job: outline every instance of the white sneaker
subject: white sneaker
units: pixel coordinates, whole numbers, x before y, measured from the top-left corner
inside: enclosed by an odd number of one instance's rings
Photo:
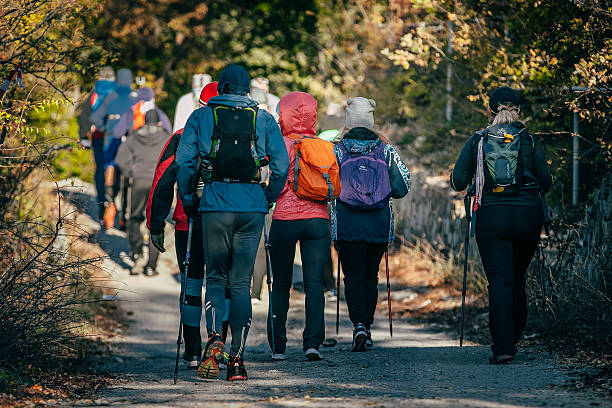
[[[272,357],[272,360],[277,361],[282,361],[286,360],[285,354],[281,353],[273,353],[271,357]]]
[[[318,350],[313,348],[309,348],[305,353],[306,357],[307,360],[312,361],[316,361],[323,360],[323,356],[322,355]]]

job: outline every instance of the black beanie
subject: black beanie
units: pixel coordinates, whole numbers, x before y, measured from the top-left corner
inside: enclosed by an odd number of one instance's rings
[[[218,94],[227,94],[246,95],[250,90],[250,82],[249,75],[243,67],[239,65],[230,65],[222,71],[218,79]]]
[[[500,105],[519,107],[519,97],[518,92],[507,86],[503,86],[495,89],[491,93],[489,99],[489,107],[493,113],[498,113],[498,109]]]

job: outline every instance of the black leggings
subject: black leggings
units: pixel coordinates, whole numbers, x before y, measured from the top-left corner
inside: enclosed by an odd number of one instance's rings
[[[517,351],[516,345],[521,338],[527,319],[527,303],[525,290],[526,280],[525,274],[538,244],[543,217],[542,210],[536,207],[505,205],[494,205],[479,209],[476,218],[476,238],[480,254],[489,285],[489,328],[493,341],[491,349],[495,355],[515,355]]]
[[[286,323],[289,304],[289,297],[292,280],[296,244],[299,240],[302,260],[304,282],[306,323],[303,335],[303,347],[304,351],[310,348],[318,349],[325,337],[324,312],[324,271],[330,252],[330,235],[328,219],[319,218],[296,220],[272,220],[270,234],[271,262],[273,277],[273,289],[272,294],[275,337],[275,353],[284,353],[287,341],[286,332]],[[271,346],[271,335],[268,330],[269,341]]]
[[[349,317],[354,324],[363,323],[368,329],[373,322],[378,298],[378,272],[380,262],[387,248],[387,243],[371,243],[338,241],[336,243],[344,276],[345,296],[349,312]]]

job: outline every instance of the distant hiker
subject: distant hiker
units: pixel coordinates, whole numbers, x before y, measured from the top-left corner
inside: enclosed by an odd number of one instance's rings
[[[322,360],[319,348],[325,337],[324,310],[325,306],[324,289],[324,270],[328,260],[331,239],[330,235],[327,202],[333,200],[340,187],[339,170],[334,156],[332,143],[316,138],[317,102],[312,95],[302,92],[292,92],[282,98],[279,103],[280,125],[289,156],[290,164],[287,182],[276,202],[270,232],[271,264],[274,278],[272,295],[275,336],[274,343],[268,330],[269,345],[274,344],[276,349],[272,351],[272,359],[277,360],[284,360],[287,340],[286,325],[296,246],[299,241],[302,260],[305,300],[306,326],[303,333],[303,350],[308,360]],[[322,196],[310,198],[303,190],[310,189],[308,176],[325,187]],[[308,172],[308,165],[318,165],[317,159],[323,162],[321,166],[326,168],[326,174]],[[332,182],[327,185],[325,176]]]
[[[488,108],[491,125],[485,129],[477,132],[468,139],[458,158],[450,177],[451,185],[455,191],[464,190],[475,177],[475,199],[474,208],[476,240],[489,285],[489,328],[493,342],[490,364],[503,364],[512,361],[518,350],[516,346],[522,336],[527,317],[527,302],[525,290],[526,279],[525,274],[538,244],[543,221],[543,213],[540,194],[549,191],[552,180],[544,153],[536,136],[530,133],[519,119],[519,94],[509,87],[499,87],[490,94]]]
[[[91,114],[90,121],[96,128],[105,133],[105,150],[108,150],[110,143],[114,140],[111,136],[113,130],[123,114],[131,108],[137,101],[137,93],[132,90],[131,86],[133,78],[132,72],[128,69],[120,69],[117,74],[116,88],[105,97],[102,105]],[[105,207],[105,211],[103,219],[104,228],[108,229],[114,226],[116,210],[114,199],[117,194],[119,188],[118,177],[115,171],[115,167],[109,164],[105,156],[105,199],[104,203]]]
[[[209,100],[208,106],[195,111],[187,121],[176,155],[178,190],[186,212],[192,219],[202,215],[204,250],[207,265],[206,312],[207,329],[210,334],[198,373],[202,378],[216,378],[224,347],[221,337],[222,317],[225,313],[225,288],[229,286],[231,297],[230,325],[232,337],[227,374],[227,380],[247,379],[247,373],[243,362],[244,350],[252,315],[250,296],[251,275],[266,213],[283,188],[287,177],[288,157],[279,128],[270,114],[257,108],[257,103],[249,98],[249,76],[242,66],[231,65],[220,74],[218,89],[220,95]],[[264,189],[260,186],[259,169],[268,159],[271,172],[268,186]],[[196,199],[194,182],[202,172],[205,183],[200,201]]]
[[[189,368],[197,369],[201,360],[201,341],[200,324],[202,312],[202,288],[204,273],[204,260],[201,222],[193,222],[193,228],[189,267],[186,283],[186,291],[183,319],[183,328],[185,347],[183,359]],[[156,168],[153,182],[147,203],[147,225],[151,235],[151,241],[160,252],[164,252],[164,231],[165,221],[171,209],[174,200],[177,168],[175,157],[183,129],[179,129],[168,140],[159,157]],[[177,200],[172,218],[175,222],[175,249],[180,272],[184,274],[184,263],[187,249],[188,227],[188,219],[184,212],[181,200]],[[205,106],[210,98],[217,95],[217,81],[204,86],[199,98],[199,106]]]
[[[163,128],[158,112],[153,109],[146,112],[144,125],[134,132],[119,148],[116,159],[116,163],[122,173],[131,179],[130,210],[127,231],[130,253],[135,264],[131,269],[130,274],[136,275],[142,272],[147,276],[157,276],[156,266],[159,253],[149,237],[148,254],[148,259],[145,263],[143,252],[143,237],[140,231],[141,224],[145,219],[145,211],[154,175],[157,159],[169,136],[169,132]]]
[[[278,104],[280,99],[275,95],[270,93],[270,89],[269,85],[270,83],[268,79],[263,77],[259,77],[252,79],[250,84],[252,93],[255,89],[259,89],[265,92],[265,103],[273,113],[278,111]]]
[[[204,87],[212,82],[212,77],[207,74],[194,74],[192,78],[192,91],[181,96],[178,101],[176,106],[173,124],[174,122],[173,133],[180,129],[183,129],[189,117],[193,111],[199,107],[198,103],[200,94]]]
[[[79,128],[79,135],[81,142],[84,147],[92,147],[95,165],[94,180],[97,194],[98,214],[98,218],[101,223],[104,213],[105,192],[104,185],[104,162],[103,157],[104,139],[105,131],[96,127],[90,122],[90,115],[101,107],[106,96],[115,90],[115,73],[112,67],[105,66],[100,69],[97,80],[92,91],[83,102],[81,106],[81,112],[78,120]]]
[[[342,191],[332,215],[332,235],[337,247],[344,276],[345,295],[349,311],[349,316],[354,325],[352,351],[363,351],[372,346],[371,327],[373,323],[378,296],[378,272],[381,259],[393,238],[394,227],[392,205],[392,198],[402,198],[410,191],[410,173],[397,152],[385,139],[374,131],[374,112],[376,105],[374,100],[361,97],[347,99],[346,122],[342,140],[334,148],[340,168]]]

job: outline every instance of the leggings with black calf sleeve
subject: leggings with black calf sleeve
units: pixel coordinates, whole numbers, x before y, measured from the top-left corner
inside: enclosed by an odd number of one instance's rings
[[[493,341],[491,349],[495,355],[515,355],[517,351],[516,345],[521,338],[527,319],[527,302],[525,290],[526,282],[526,271],[532,259],[538,244],[543,217],[542,210],[536,207],[500,204],[480,208],[476,215],[476,238],[481,258],[489,285],[489,328]]]
[[[349,317],[354,324],[361,323],[368,327],[373,323],[378,297],[378,272],[381,259],[387,249],[388,243],[375,243],[357,242],[337,241],[336,244],[344,276],[345,296],[349,312]]]
[[[202,236],[202,226],[198,219],[192,222],[193,230],[189,269],[187,274],[186,285],[187,290],[185,296],[186,303],[183,313],[183,325],[185,345],[185,351],[188,356],[197,356],[201,351],[201,339],[200,326],[202,311],[202,287],[204,272],[204,260]],[[184,263],[186,255],[188,235],[188,231],[181,231],[175,230],[175,246],[178,264],[182,275],[184,272]]]

